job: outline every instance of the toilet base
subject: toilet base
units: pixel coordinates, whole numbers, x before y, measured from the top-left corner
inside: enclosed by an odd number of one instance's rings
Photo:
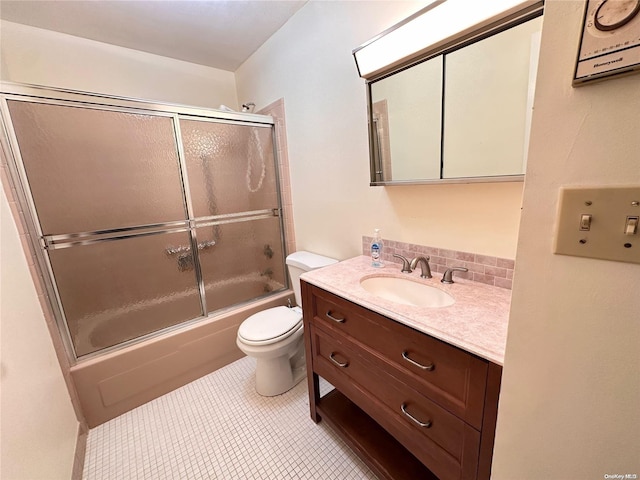
[[[269,397],[276,396],[284,393],[296,386],[302,379],[306,377],[306,365],[303,357],[302,362],[298,361],[298,365],[292,366],[292,359],[285,357],[279,357],[271,359],[256,358],[256,371],[255,375],[256,383],[256,391],[259,395]]]
[[[256,359],[256,370],[255,374],[256,390],[259,395],[269,397],[279,395],[289,390],[299,383],[306,375],[305,350],[303,340],[303,327],[301,323],[299,328],[291,335],[273,344],[261,345],[248,345],[238,336],[236,340],[237,346],[247,355]]]

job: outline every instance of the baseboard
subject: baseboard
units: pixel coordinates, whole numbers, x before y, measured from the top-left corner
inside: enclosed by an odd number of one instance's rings
[[[89,429],[88,429],[87,425],[81,422],[78,427],[78,431],[72,473],[71,480],[82,480],[84,467],[88,434]]]

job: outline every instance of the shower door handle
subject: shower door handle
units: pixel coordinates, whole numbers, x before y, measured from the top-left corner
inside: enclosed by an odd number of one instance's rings
[[[182,245],[178,247],[170,247],[166,248],[166,253],[169,255],[175,255],[179,254],[188,253],[192,250],[190,246],[184,246]]]
[[[177,257],[178,269],[182,272],[194,270],[195,265],[193,256],[191,253],[191,246],[181,245],[177,247],[169,247],[165,249],[166,253],[169,257],[176,255]],[[213,240],[209,241],[205,241],[197,244],[198,250],[204,250],[212,247],[216,245],[216,241]]]
[[[191,247],[189,246],[182,245],[177,247],[168,247],[165,252],[169,255],[173,255],[187,253],[191,252]],[[197,244],[199,250],[204,250],[212,247],[216,245],[215,239],[210,241],[205,241]]]
[[[211,241],[206,241],[199,243],[198,244],[198,250],[205,250],[212,247],[216,245],[216,241],[214,240],[209,240]]]

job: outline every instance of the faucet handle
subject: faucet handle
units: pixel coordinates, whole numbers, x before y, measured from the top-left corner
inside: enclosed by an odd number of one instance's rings
[[[451,284],[455,283],[453,280],[453,272],[455,271],[468,272],[468,269],[463,267],[452,267],[454,268],[447,269],[444,273],[441,282],[447,284]]]
[[[393,254],[393,256],[402,260],[402,268],[401,272],[411,273],[412,271],[409,260],[405,257],[399,254]]]

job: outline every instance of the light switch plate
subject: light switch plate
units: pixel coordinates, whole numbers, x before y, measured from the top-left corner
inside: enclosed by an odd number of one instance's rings
[[[632,235],[625,235],[625,229],[628,217],[640,217],[640,186],[635,187],[614,187],[592,188],[568,187],[561,189],[554,253],[560,254],[634,263],[640,263],[640,231]],[[590,215],[590,226],[588,231],[580,228],[584,226],[584,215]]]

